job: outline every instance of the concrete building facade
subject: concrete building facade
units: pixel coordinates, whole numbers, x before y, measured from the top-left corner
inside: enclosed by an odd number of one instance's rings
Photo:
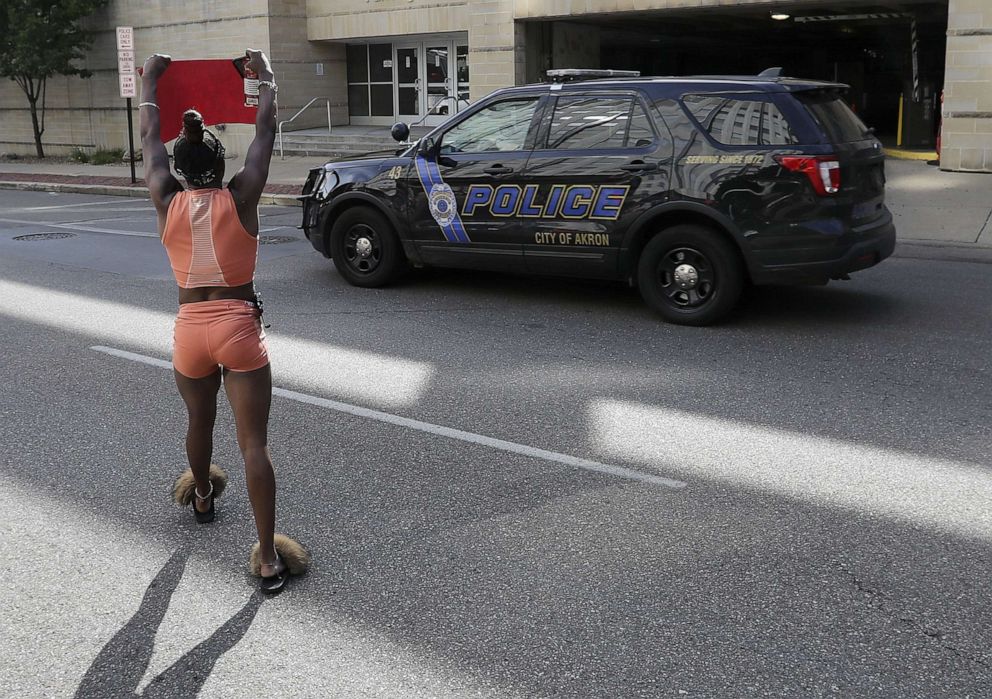
[[[789,75],[843,81],[851,86],[850,103],[890,146],[934,147],[942,120],[942,168],[992,172],[992,0],[239,0],[181,2],[114,0],[91,21],[99,35],[86,61],[93,79],[54,79],[49,84],[45,142],[51,152],[124,145],[127,126],[122,101],[117,95],[115,26],[134,26],[137,61],[156,50],[181,58],[233,58],[249,46],[269,52],[280,84],[280,119],[287,119],[314,99],[315,103],[286,128],[314,127],[325,123],[328,103],[333,124],[436,123],[497,88],[541,80],[546,69],[562,67],[638,68],[644,74],[752,74],[771,66],[782,66]],[[0,150],[31,154],[32,140],[26,100],[12,81],[0,85]],[[250,126],[228,125],[224,138],[236,150],[250,140]]]

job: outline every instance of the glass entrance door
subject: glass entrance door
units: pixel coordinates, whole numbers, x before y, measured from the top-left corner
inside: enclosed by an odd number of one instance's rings
[[[465,41],[441,40],[394,45],[394,72],[396,83],[396,118],[411,125],[436,126],[468,105],[468,48]]]
[[[452,57],[452,42],[433,42],[425,44],[426,102],[426,116],[425,125],[436,125],[457,111],[456,97],[452,78],[453,74]]]
[[[400,45],[395,46],[394,74],[396,78],[396,91],[397,119],[412,124],[419,122],[425,111],[425,100],[422,88],[423,82],[423,44]]]

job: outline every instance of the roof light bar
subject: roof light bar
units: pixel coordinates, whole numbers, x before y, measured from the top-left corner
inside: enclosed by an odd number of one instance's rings
[[[553,82],[557,83],[604,78],[625,78],[640,77],[640,71],[628,70],[600,69],[554,69],[546,71],[547,77]]]

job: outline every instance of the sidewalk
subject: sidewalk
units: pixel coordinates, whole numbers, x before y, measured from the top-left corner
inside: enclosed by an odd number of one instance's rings
[[[887,183],[886,192],[887,203],[895,218],[901,252],[910,252],[912,246],[939,246],[958,250],[964,260],[975,249],[992,250],[992,174],[945,172],[922,161],[889,158],[886,162]],[[143,184],[140,162],[137,172],[138,184],[131,185],[129,167],[125,165],[96,166],[72,163],[20,163],[16,162],[0,162],[0,189],[21,189],[144,197],[148,194]],[[262,203],[299,206],[297,198],[309,169],[323,164],[325,158],[292,156],[281,159],[276,156],[271,160],[269,180]],[[242,166],[241,158],[227,160],[228,177]]]
[[[41,191],[70,192],[104,195],[147,197],[148,193],[144,185],[142,163],[136,163],[136,184],[131,183],[129,164],[100,165],[58,162],[48,163],[22,163],[15,161],[0,162],[0,189],[15,189]],[[293,206],[300,205],[295,197],[299,194],[310,168],[322,165],[326,159],[319,157],[287,157],[283,159],[274,156],[270,164],[270,173],[261,203]],[[226,160],[226,179],[232,175],[243,166],[243,156]]]

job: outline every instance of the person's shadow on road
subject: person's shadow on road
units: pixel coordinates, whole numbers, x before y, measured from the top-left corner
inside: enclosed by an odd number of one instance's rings
[[[190,554],[189,548],[183,547],[176,551],[151,582],[136,613],[105,645],[87,671],[75,695],[76,699],[115,698],[132,696],[153,697],[196,696],[211,673],[217,660],[245,635],[264,599],[258,590],[236,614],[209,637],[187,652],[170,667],[154,678],[140,696],[136,691],[149,665],[157,631],[169,606],[171,598],[181,579]]]

